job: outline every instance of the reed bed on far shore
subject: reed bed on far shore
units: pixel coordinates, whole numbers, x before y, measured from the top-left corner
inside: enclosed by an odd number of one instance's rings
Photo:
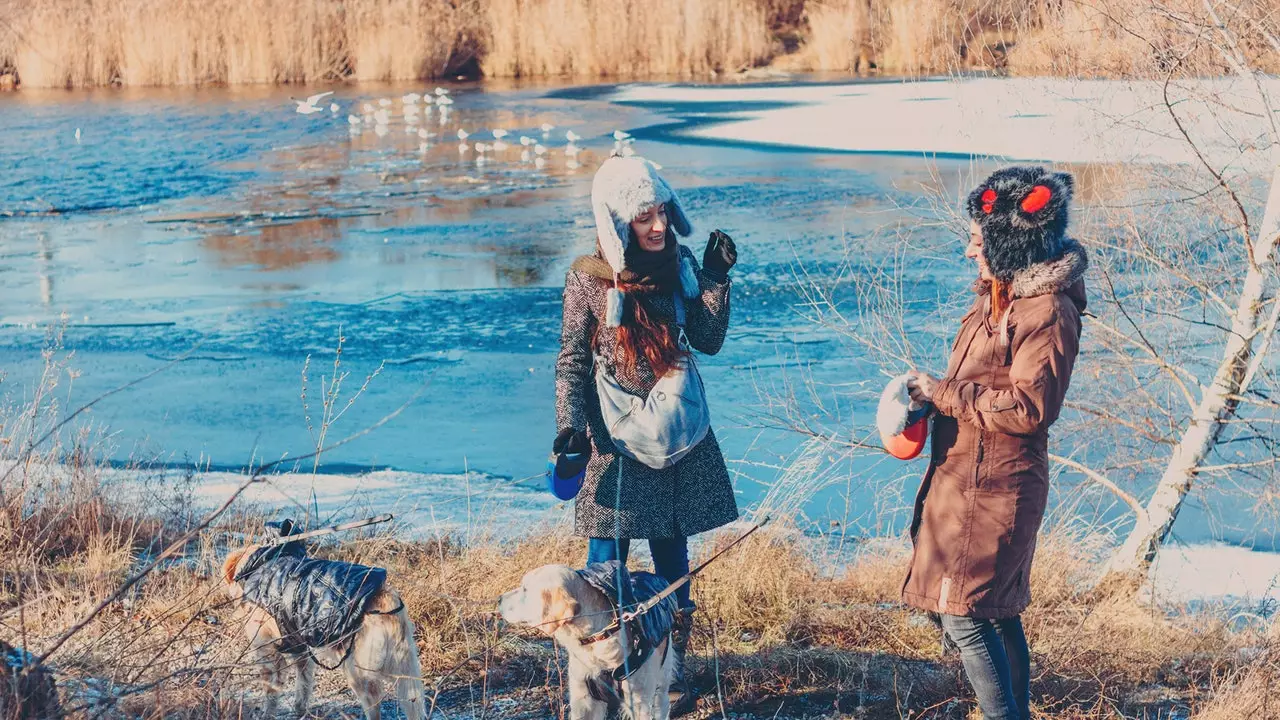
[[[1264,72],[1280,71],[1274,3],[1258,0],[1209,6],[1194,0],[1088,0],[1078,3],[951,0],[197,0],[0,0],[0,87],[68,87],[384,81],[463,77],[561,77],[584,78],[723,77],[764,67],[782,70],[931,75],[983,69],[1017,74],[1080,77],[1148,77],[1233,73],[1241,62]]]

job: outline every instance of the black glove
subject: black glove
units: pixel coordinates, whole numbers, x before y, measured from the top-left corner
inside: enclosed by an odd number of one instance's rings
[[[729,235],[717,229],[711,233],[703,256],[703,269],[717,279],[726,278],[730,269],[737,263],[737,252],[735,243]]]
[[[553,453],[557,454],[570,453],[590,453],[590,443],[586,433],[567,426],[560,430],[553,444]]]

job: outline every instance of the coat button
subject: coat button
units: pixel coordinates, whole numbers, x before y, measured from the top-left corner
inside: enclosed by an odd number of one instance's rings
[[[661,392],[663,391],[658,391],[655,395],[657,399],[661,402],[661,401],[665,401],[666,398],[665,393]]]

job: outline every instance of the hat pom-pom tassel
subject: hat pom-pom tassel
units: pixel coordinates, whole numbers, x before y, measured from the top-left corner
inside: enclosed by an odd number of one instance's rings
[[[695,270],[693,261],[687,257],[682,257],[680,263],[680,279],[683,297],[688,300],[692,300],[700,296],[701,290],[697,275]]]
[[[611,327],[619,327],[622,323],[625,296],[618,288],[614,287],[608,289],[606,295],[606,326]]]

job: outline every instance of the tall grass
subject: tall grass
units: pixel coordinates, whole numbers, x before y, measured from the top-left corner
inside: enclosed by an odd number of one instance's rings
[[[1172,71],[1188,75],[1230,72],[1229,62],[1213,48],[1208,11],[1196,0],[1088,0],[1084,2],[945,0],[0,0],[0,73],[31,87],[277,83],[426,79],[479,70],[491,77],[628,77],[695,76],[731,73],[772,62],[785,69],[931,74],[985,66],[1027,75],[1132,76]],[[1218,8],[1223,23],[1243,39],[1245,60],[1263,71],[1280,71],[1280,52],[1258,28],[1276,26],[1269,0],[1246,0]]]
[[[400,80],[441,76],[473,57],[479,32],[477,3],[442,0],[342,0],[336,3],[289,0],[40,0],[32,2],[9,1],[8,28],[0,33],[0,51],[9,46],[10,60],[23,85],[37,87],[72,87],[113,85],[185,85],[207,83],[299,83],[338,80]]]
[[[766,7],[758,0],[488,0],[488,41],[482,67],[487,76],[630,76],[680,74],[704,75],[714,71],[730,71],[749,68],[769,58],[772,48],[766,21]]]

